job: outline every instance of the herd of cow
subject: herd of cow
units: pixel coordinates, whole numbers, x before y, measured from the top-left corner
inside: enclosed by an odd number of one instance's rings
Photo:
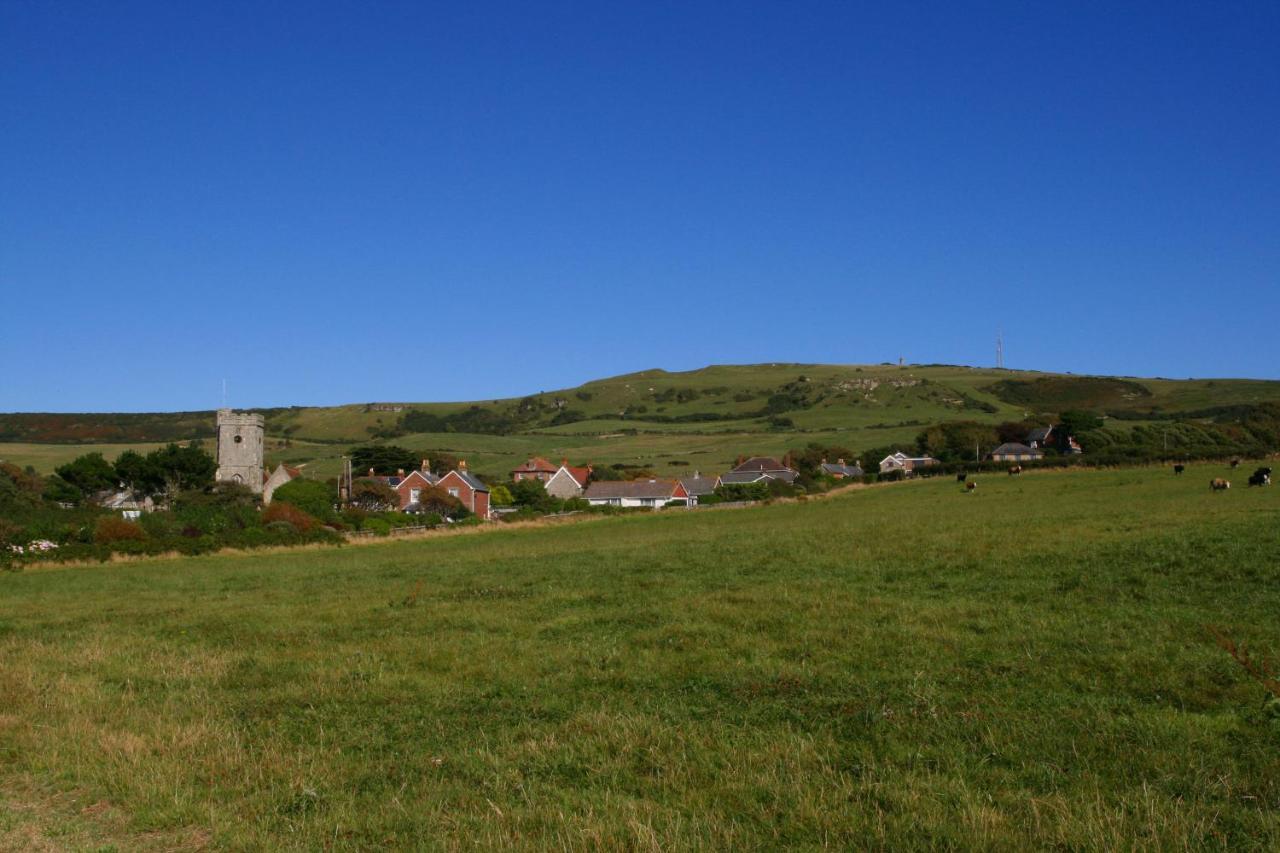
[[[1258,467],[1247,481],[1250,487],[1257,486],[1267,486],[1271,484],[1272,467]],[[1212,491],[1223,491],[1229,489],[1231,485],[1230,481],[1224,478],[1216,477],[1209,482]],[[962,472],[956,475],[957,482],[965,484],[966,491],[972,493],[976,491],[977,483],[973,481],[967,481],[967,474]],[[1008,470],[1008,474],[1012,476],[1021,474],[1023,470],[1022,465],[1013,465]],[[1184,464],[1179,463],[1173,466],[1174,475],[1182,475],[1187,468]],[[1241,460],[1235,459],[1229,464],[1233,469],[1239,466]]]
[[[1272,467],[1258,467],[1248,479],[1248,486],[1266,486],[1271,484]],[[1216,477],[1210,480],[1211,491],[1225,491],[1231,487],[1231,482],[1224,478]],[[1176,463],[1173,467],[1175,475],[1181,475],[1185,470],[1185,465]],[[1233,469],[1239,466],[1241,460],[1233,459],[1230,464]]]

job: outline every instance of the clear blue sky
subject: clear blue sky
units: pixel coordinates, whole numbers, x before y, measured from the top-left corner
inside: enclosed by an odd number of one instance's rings
[[[0,11],[0,410],[154,410],[216,407],[225,377],[235,406],[488,398],[562,387],[622,371],[763,361],[993,363],[996,327],[1003,326],[1009,367],[1168,376],[1280,376],[1280,3],[702,3],[601,3],[3,3]]]

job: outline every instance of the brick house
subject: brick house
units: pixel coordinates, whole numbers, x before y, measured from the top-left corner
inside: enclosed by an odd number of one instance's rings
[[[910,457],[900,451],[884,458],[879,464],[880,474],[887,474],[898,471],[908,476],[918,469],[929,467],[939,464],[939,460],[928,456]]]
[[[398,494],[400,501],[400,509],[409,512],[417,511],[422,496],[425,491],[438,484],[441,478],[430,472],[425,459],[422,468],[412,471],[392,487]]]
[[[440,478],[436,485],[461,502],[465,508],[481,519],[491,518],[490,507],[490,490],[488,486],[467,471],[465,460],[460,460],[457,468]]]
[[[559,467],[542,457],[533,457],[511,471],[512,481],[517,482],[527,479],[537,479],[546,483],[558,472]]]

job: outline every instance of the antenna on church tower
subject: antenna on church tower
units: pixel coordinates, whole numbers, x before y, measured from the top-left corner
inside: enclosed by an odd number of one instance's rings
[[[998,329],[996,341],[996,365],[997,369],[1004,369],[1004,360],[1003,341],[1002,330]]]

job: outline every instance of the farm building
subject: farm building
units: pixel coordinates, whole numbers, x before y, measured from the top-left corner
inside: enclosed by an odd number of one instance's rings
[[[633,481],[599,481],[591,483],[585,494],[585,498],[593,505],[605,505],[632,508],[660,508],[672,501],[680,501],[688,505],[689,495],[679,480],[666,480],[650,479]]]
[[[546,482],[546,490],[548,494],[558,498],[565,499],[581,497],[586,488],[592,472],[591,466],[579,467],[573,467],[568,465],[567,459],[563,459],[559,469]]]
[[[1043,458],[1044,452],[1038,448],[1015,442],[1008,442],[994,449],[989,455],[990,460],[1005,462],[1035,461]]]

